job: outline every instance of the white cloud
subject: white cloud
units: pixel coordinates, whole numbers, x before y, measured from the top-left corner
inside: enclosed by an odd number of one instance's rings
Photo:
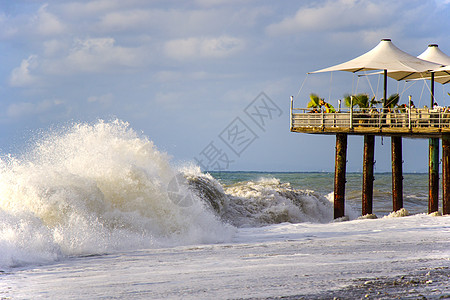
[[[68,48],[67,43],[59,39],[51,39],[53,40],[48,40],[44,42],[43,41],[44,53],[47,56],[54,56],[64,51],[67,51]]]
[[[31,74],[31,70],[36,68],[38,64],[36,55],[30,55],[27,59],[23,59],[19,67],[12,70],[9,80],[10,85],[16,87],[22,87],[31,85],[37,82],[37,78]]]
[[[170,82],[183,80],[190,79],[197,80],[201,80],[206,79],[211,77],[211,75],[206,72],[202,71],[195,72],[191,72],[169,71],[161,71],[156,73],[153,77],[156,80],[160,82]]]
[[[225,5],[233,5],[237,3],[241,4],[242,6],[243,2],[248,2],[252,0],[243,1],[245,0],[195,0],[195,3],[201,6],[210,7],[210,6]]]
[[[44,5],[40,7],[37,13],[32,22],[32,24],[36,29],[38,34],[44,35],[46,36],[51,35],[55,35],[63,33],[65,29],[65,27],[58,17],[51,13],[47,11],[48,4],[44,4]]]
[[[51,111],[56,107],[62,106],[63,101],[59,100],[45,100],[40,102],[35,103],[31,102],[22,102],[14,103],[10,104],[7,110],[7,116],[12,118],[16,118],[25,117],[31,115],[42,114],[46,112]]]
[[[52,67],[53,71],[59,72],[64,70],[56,70],[57,67],[62,68],[66,65],[72,70],[86,72],[104,72],[119,67],[137,67],[142,64],[148,56],[139,48],[130,48],[118,46],[115,45],[115,39],[111,38],[92,38],[88,39],[76,39],[67,57]]]
[[[218,38],[198,38],[194,37],[185,39],[179,39],[168,41],[165,45],[165,52],[168,57],[180,60],[200,58],[224,58],[232,55],[244,48],[244,41],[241,39],[227,36],[223,36]]]
[[[314,2],[314,6],[304,7],[300,8],[294,16],[287,17],[280,22],[272,24],[267,27],[267,33],[271,35],[290,34],[305,32],[317,32],[326,31],[335,32],[341,30],[346,30],[357,31],[363,28],[371,28],[386,25],[386,19],[394,17],[400,4],[395,2],[360,0],[336,0],[338,1]]]
[[[133,10],[129,11],[124,11],[126,12],[118,11],[112,12],[103,16],[100,23],[100,27],[107,30],[115,30],[113,31],[122,30],[127,30],[127,29],[143,27],[146,24],[153,20],[153,16],[150,11],[140,10]]]
[[[5,14],[0,13],[0,38],[9,38],[13,36],[18,32],[18,28],[13,24]]]
[[[77,2],[70,2],[66,4],[63,4],[63,9],[66,14],[70,14],[76,16],[80,16],[101,15],[108,12],[116,10],[121,10],[125,9],[129,7],[135,7],[141,3],[145,4],[147,0],[129,0],[125,1],[121,0],[93,0],[95,1]]]
[[[113,102],[114,97],[112,93],[108,93],[103,95],[97,96],[92,96],[88,97],[87,101],[91,103],[95,102],[103,104],[109,104]]]

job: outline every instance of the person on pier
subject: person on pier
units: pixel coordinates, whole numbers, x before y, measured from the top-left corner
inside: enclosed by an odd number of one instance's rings
[[[336,111],[332,105],[326,102],[322,99],[320,99],[319,104],[322,108],[322,105],[325,109],[325,112],[328,113],[335,113]]]

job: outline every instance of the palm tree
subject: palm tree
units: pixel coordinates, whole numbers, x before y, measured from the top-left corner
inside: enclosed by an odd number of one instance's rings
[[[390,95],[387,100],[383,102],[383,108],[394,108],[398,103],[400,99],[398,93],[396,93],[391,95]]]
[[[369,102],[369,98],[368,94],[360,93],[361,94],[353,95],[348,95],[350,94],[345,95],[344,99],[345,103],[346,106],[349,107],[351,106],[351,97],[353,97],[353,106],[359,105],[359,108],[368,108],[372,106],[377,102],[374,101],[375,97],[373,97]]]
[[[320,107],[320,100],[324,100],[324,99],[319,97],[317,94],[311,93],[310,96],[310,101],[307,106],[307,108],[316,108]]]

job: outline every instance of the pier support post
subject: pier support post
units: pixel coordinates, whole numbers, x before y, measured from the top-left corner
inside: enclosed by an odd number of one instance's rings
[[[403,178],[402,171],[402,136],[391,136],[392,160],[392,191],[393,207],[393,211],[399,211],[403,206],[403,187],[402,182]]]
[[[429,194],[428,209],[428,213],[432,213],[438,211],[439,184],[439,138],[430,138],[429,141]]]
[[[339,133],[336,136],[336,144],[335,167],[335,171],[334,194],[334,219],[339,218],[345,216],[345,187],[346,177],[345,179],[346,171],[346,164],[347,142],[347,134]]]
[[[364,138],[363,168],[362,196],[362,215],[372,214],[373,204],[373,184],[374,178],[373,174],[374,164],[374,143],[375,137],[372,135],[365,135]]]
[[[442,137],[442,177],[443,197],[443,215],[450,214],[450,135],[444,134]]]

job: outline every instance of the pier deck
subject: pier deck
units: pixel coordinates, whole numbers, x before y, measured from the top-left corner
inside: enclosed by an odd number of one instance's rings
[[[311,109],[297,108],[291,108],[291,131],[296,132],[318,134],[330,134],[343,133],[357,135],[401,136],[415,138],[439,138],[446,134],[450,134],[450,111],[446,111],[437,109],[419,108],[406,108],[402,110],[374,109],[348,109],[333,113],[319,112],[315,112]]]

